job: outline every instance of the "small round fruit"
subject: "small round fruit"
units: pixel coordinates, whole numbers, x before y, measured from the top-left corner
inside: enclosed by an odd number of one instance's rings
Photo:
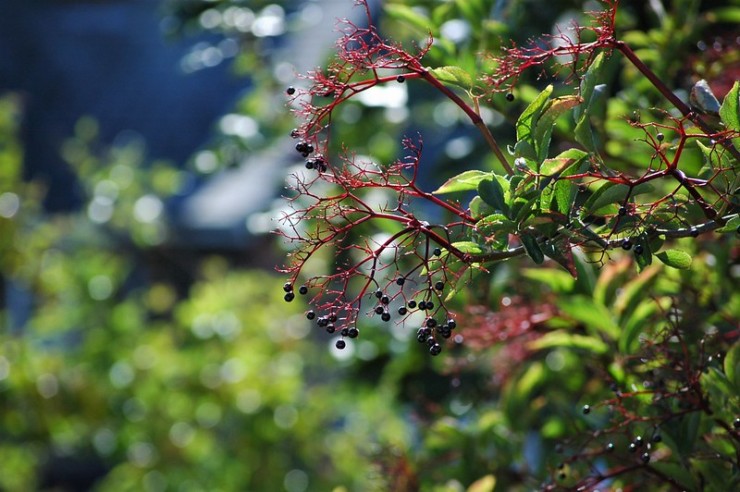
[[[588,404],[584,405],[582,411],[585,416],[591,412],[591,408],[590,405],[586,405]]]
[[[399,307],[398,312],[399,315],[403,316],[407,314],[407,312],[408,312],[406,307],[402,306],[403,307]]]
[[[359,330],[355,327],[353,327],[348,330],[348,334],[349,338],[357,338],[359,335]]]
[[[436,356],[440,354],[442,350],[442,348],[440,344],[439,343],[435,343],[430,347],[429,351],[432,356]]]
[[[444,282],[440,281],[437,281],[435,284],[435,289],[440,291],[444,289]]]
[[[381,320],[385,322],[386,322],[390,321],[391,317],[391,316],[388,312],[384,312],[381,316]]]
[[[308,289],[307,286],[304,285],[299,288],[299,292],[301,295],[305,295],[308,293]]]
[[[343,340],[337,340],[336,344],[335,345],[337,349],[341,350],[345,348],[346,346],[346,342]]]
[[[295,298],[295,294],[293,292],[289,292],[285,294],[284,299],[286,302],[290,302]]]
[[[632,247],[632,243],[630,239],[625,239],[622,241],[621,248],[627,251],[631,249]]]
[[[514,101],[515,97],[514,94],[509,92],[510,93],[507,93],[505,97],[507,101],[511,102]]]
[[[400,83],[404,83],[405,81],[405,77],[402,75],[398,75],[396,78],[397,82]]]
[[[296,90],[295,87],[291,86],[290,86],[286,89],[286,93],[289,95],[291,95],[295,94]]]

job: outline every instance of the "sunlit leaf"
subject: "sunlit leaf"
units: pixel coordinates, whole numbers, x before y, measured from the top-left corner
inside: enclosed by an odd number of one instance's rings
[[[655,254],[658,259],[666,265],[678,269],[689,269],[692,262],[692,257],[687,253],[683,251],[674,249],[668,249]]]
[[[479,184],[482,180],[490,177],[492,173],[476,170],[468,170],[449,179],[441,186],[432,193],[437,194],[441,194],[464,191],[476,190]]]

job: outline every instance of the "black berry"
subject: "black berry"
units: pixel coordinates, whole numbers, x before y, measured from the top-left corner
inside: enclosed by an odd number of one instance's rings
[[[402,75],[398,75],[396,79],[398,83],[402,83],[405,82],[405,77]]]
[[[291,138],[298,138],[299,136],[299,132],[297,128],[294,128],[290,133]]]
[[[307,286],[301,286],[299,289],[299,293],[302,295],[304,295],[308,293],[308,290]]]
[[[328,318],[328,319],[331,323],[335,323],[337,320],[338,319],[336,315],[335,314],[331,314]]]
[[[626,215],[627,211],[625,207],[620,207],[618,211],[618,215],[622,216]]]
[[[452,330],[456,328],[457,326],[456,321],[452,319],[448,319],[447,322],[447,326]]]
[[[432,356],[436,356],[440,354],[442,350],[441,344],[435,343],[430,347],[429,351]]]
[[[359,330],[355,327],[353,327],[348,330],[348,334],[349,338],[357,338],[359,334]]]
[[[396,280],[396,284],[400,286],[404,285],[405,281],[405,278],[401,277]]]
[[[329,320],[325,317],[322,317],[317,320],[318,327],[325,327],[329,324]]]
[[[340,333],[343,337],[348,337],[349,335],[349,328],[343,328]]]
[[[334,324],[328,324],[325,329],[327,333],[331,334],[335,332],[336,330],[336,328]]]
[[[381,303],[385,305],[389,304],[390,303],[390,299],[389,296],[385,295],[383,295],[380,300]]]
[[[436,256],[440,256],[441,254],[442,253],[440,248],[435,248],[433,251],[433,255]]]
[[[440,291],[444,289],[444,283],[441,281],[439,281],[435,283],[435,289]]]
[[[661,435],[656,433],[657,434],[653,435],[652,440],[654,443],[658,443],[662,441],[662,437]]]
[[[613,451],[615,449],[615,445],[611,442],[606,445],[606,450],[609,452]]]
[[[411,299],[408,303],[408,307],[411,309],[412,309],[416,308],[417,304],[416,301],[412,300]]]
[[[590,405],[584,405],[582,411],[584,415],[586,415],[590,413],[591,409]]]
[[[659,132],[656,136],[657,140],[662,142],[664,139],[664,134]]]
[[[640,255],[642,254],[644,250],[642,245],[639,244],[634,247],[634,252],[636,255]]]
[[[383,296],[383,292],[380,290],[376,290],[375,295],[376,298],[381,299]]]
[[[650,460],[650,454],[646,452],[641,455],[641,460],[642,462],[647,464]]]
[[[514,101],[515,97],[513,93],[507,93],[505,97],[507,101],[511,102]]]
[[[438,325],[437,324],[436,320],[433,318],[428,318],[425,323],[428,328],[433,328]]]
[[[398,314],[402,316],[407,314],[407,308],[402,306],[398,310]]]
[[[637,436],[634,441],[634,442],[637,447],[641,447],[643,444],[643,439],[641,436]]]
[[[286,92],[288,95],[292,95],[295,94],[296,90],[293,86],[289,86],[286,91]]]
[[[733,426],[735,429],[739,429],[740,427],[740,418],[735,418],[733,422]]]
[[[381,306],[377,306],[375,309],[375,313],[379,315],[384,313],[384,308]]]
[[[632,247],[632,243],[630,239],[624,239],[621,246],[624,250],[630,250]]]
[[[306,318],[309,320],[313,320],[316,316],[315,312],[311,310],[306,313]]]
[[[286,302],[290,302],[295,298],[295,294],[291,292],[289,292],[285,294],[284,299]]]
[[[288,292],[292,292],[293,288],[293,285],[289,282],[288,282],[284,284],[283,289],[286,293]]]
[[[426,302],[422,300],[418,304],[419,309],[421,310],[425,310],[426,308]]]
[[[391,319],[391,315],[389,313],[385,312],[381,315],[381,320],[385,322],[387,322]]]
[[[428,310],[432,310],[434,307],[434,303],[430,301],[428,301],[427,300],[425,309]]]
[[[307,160],[305,163],[305,168],[309,170],[314,169],[315,165],[314,161],[312,160]]]
[[[336,345],[335,343],[336,348],[341,350],[345,348],[346,346],[346,342],[343,340],[337,340]]]

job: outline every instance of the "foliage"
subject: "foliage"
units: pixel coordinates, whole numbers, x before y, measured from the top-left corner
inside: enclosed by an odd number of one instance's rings
[[[644,17],[645,2],[606,3],[596,15],[570,11],[582,28],[552,30],[552,22],[567,8],[583,2],[548,2],[535,10],[525,1],[389,2],[382,27],[345,24],[337,60],[293,83],[289,100],[304,122],[294,133],[301,161],[280,230],[293,239],[287,276],[238,267],[242,259],[181,253],[170,241],[166,201],[183,193],[192,177],[164,162],[149,163],[141,143],[110,149],[97,142],[95,123],[84,118],[61,152],[83,181],[89,202],[79,212],[47,217],[38,206],[44,190],[19,178],[22,148],[15,137],[22,106],[13,94],[0,98],[0,257],[5,302],[0,337],[0,490],[283,490],[483,492],[497,490],[729,490],[740,487],[740,369],[737,216],[737,76],[731,67],[738,48],[720,35],[738,7],[677,0]],[[285,133],[285,119],[268,111],[278,96],[268,91],[279,82],[267,71],[253,74],[261,81],[234,114],[258,118],[265,141],[215,140],[212,151],[223,165]],[[716,115],[688,106],[689,87],[706,78],[718,96]],[[169,7],[191,19],[210,9],[245,8],[241,1],[173,1]],[[259,42],[245,34],[242,52],[255,69]],[[387,101],[401,93],[408,98],[402,105]],[[667,97],[685,92],[677,105]]]

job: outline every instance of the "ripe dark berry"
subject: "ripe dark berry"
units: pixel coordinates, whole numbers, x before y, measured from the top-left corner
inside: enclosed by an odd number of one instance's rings
[[[314,151],[314,147],[310,144],[307,144],[305,150],[305,152],[309,154],[313,152]]]
[[[426,308],[426,302],[422,300],[418,304],[419,309],[421,310],[425,310]]]
[[[457,326],[456,321],[452,319],[448,319],[447,322],[447,326],[452,330],[456,328]]]
[[[444,283],[441,281],[437,281],[439,282],[436,282],[434,287],[435,287],[436,290],[440,290],[440,291],[444,289]]]
[[[631,249],[632,247],[632,243],[630,239],[624,239],[621,245],[622,248],[627,251]]]
[[[652,440],[654,443],[658,443],[662,441],[662,437],[660,434],[656,433],[657,434],[653,435]]]
[[[641,447],[643,444],[643,439],[641,436],[637,436],[634,441],[634,442],[637,447]]]
[[[341,350],[345,348],[346,346],[346,342],[343,340],[337,340],[336,344],[335,345],[337,349]]]
[[[317,321],[318,326],[321,327],[325,327],[329,324],[329,320],[325,317],[320,317]]]
[[[383,292],[380,290],[376,290],[375,295],[376,298],[381,299],[383,296]]]
[[[405,278],[401,277],[400,277],[396,280],[396,284],[400,286],[404,285],[405,281]]]
[[[408,303],[408,307],[411,309],[412,309],[416,308],[417,304],[416,301],[412,300],[411,299]]]
[[[634,247],[634,254],[636,255],[640,255],[642,254],[644,250],[642,245],[639,244]]]
[[[384,313],[384,308],[381,306],[377,306],[375,309],[375,313],[379,315]]]
[[[306,318],[309,320],[313,320],[316,316],[315,312],[311,310],[306,313]]]
[[[584,415],[586,415],[590,413],[591,409],[590,405],[584,405],[582,411]]]
[[[335,332],[336,330],[336,328],[334,324],[328,324],[325,329],[327,333],[331,334]]]
[[[295,298],[295,294],[291,292],[289,292],[285,294],[284,299],[286,302],[290,302]]]
[[[430,301],[427,301],[425,307],[426,310],[432,310],[434,307],[434,303]]]
[[[442,253],[440,248],[435,248],[433,251],[433,255],[436,256],[440,256],[441,254]]]
[[[343,328],[340,333],[343,337],[348,337],[349,335],[349,328]]]
[[[441,336],[446,339],[447,339],[451,337],[451,332],[449,328],[444,325],[440,327],[438,331],[440,336]]]
[[[292,95],[295,94],[296,90],[293,86],[289,86],[286,91],[286,92],[288,95]]]
[[[295,146],[295,150],[300,153],[305,153],[307,148],[307,143],[303,141],[299,141]]]
[[[428,328],[434,328],[437,324],[436,320],[433,318],[428,318],[425,323]]]
[[[614,451],[615,447],[615,445],[611,442],[606,445],[606,449],[609,453],[610,452]]]
[[[389,296],[385,295],[383,295],[380,300],[381,303],[385,305],[389,304],[390,303],[390,299]]]
[[[398,314],[402,316],[407,314],[407,308],[402,306],[398,310]]]
[[[736,429],[740,429],[740,418],[735,418],[733,422],[733,427]]]
[[[307,160],[305,163],[305,168],[309,170],[314,169],[315,165],[314,161],[312,160]]]
[[[301,286],[299,289],[299,293],[302,295],[306,295],[308,293],[308,289],[307,286]]]
[[[398,75],[396,79],[398,83],[402,83],[405,82],[405,77],[402,75]]]
[[[430,347],[429,351],[432,356],[436,356],[440,354],[442,350],[441,344],[435,343]]]
[[[636,451],[637,447],[637,445],[633,442],[634,443],[630,443],[628,447],[628,451],[632,453],[632,452]]]
[[[664,139],[664,134],[659,132],[656,136],[657,140],[662,142]]]
[[[290,282],[286,282],[283,287],[283,289],[286,293],[288,292],[292,292],[293,288],[293,286]]]
[[[626,215],[627,211],[625,207],[620,207],[618,211],[618,215],[622,216]]]
[[[348,334],[349,338],[357,338],[359,334],[359,330],[355,327],[353,327],[348,330]]]
[[[432,336],[428,336],[426,340],[427,345],[430,347],[436,344],[437,343],[434,337]]]
[[[647,452],[646,452],[641,455],[641,460],[642,462],[647,464],[650,460],[650,454]]]
[[[331,314],[328,318],[328,319],[331,323],[335,323],[337,320],[338,319],[336,315],[335,314]]]
[[[385,322],[386,322],[390,321],[391,317],[392,316],[388,313],[386,312],[381,315],[381,320]]]
[[[507,101],[511,102],[514,101],[515,97],[513,93],[507,93],[505,97]]]
[[[298,138],[299,136],[299,131],[297,128],[293,128],[295,129],[291,130],[290,135],[291,138]]]

